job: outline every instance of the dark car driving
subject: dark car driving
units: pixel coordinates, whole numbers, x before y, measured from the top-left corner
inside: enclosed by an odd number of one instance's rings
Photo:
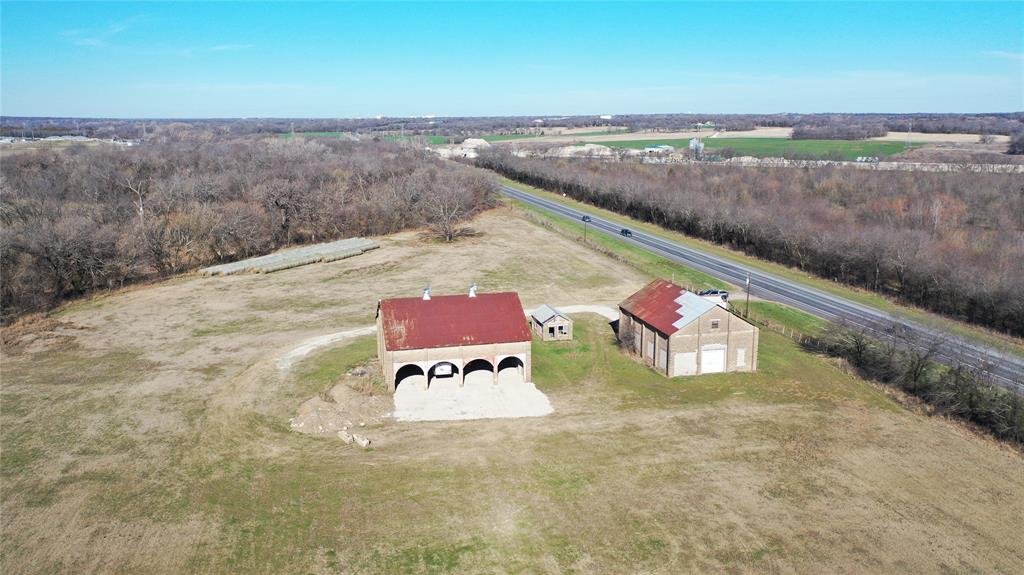
[[[622,228],[619,234],[625,237],[632,237],[633,235],[632,231],[631,230],[627,228]]]

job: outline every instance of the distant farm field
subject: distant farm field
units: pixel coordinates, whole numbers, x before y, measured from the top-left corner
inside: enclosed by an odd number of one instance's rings
[[[846,160],[853,160],[862,156],[886,157],[902,152],[906,146],[904,142],[866,140],[860,141],[838,140],[794,140],[786,138],[705,138],[703,141],[707,149],[733,148],[737,155],[761,157],[782,157],[805,156],[821,157],[836,156]],[[656,145],[668,145],[678,148],[688,148],[689,139],[667,139],[659,140],[604,141],[594,143],[611,147],[640,149]],[[916,146],[921,144],[910,144]]]
[[[487,134],[479,137],[482,139],[489,142],[493,142],[524,139],[535,138],[539,136],[532,134]]]
[[[383,137],[384,141],[402,142],[407,141],[411,141],[422,138],[430,145],[440,145],[449,143],[449,136],[433,135],[408,135],[404,136],[398,135],[388,135]]]

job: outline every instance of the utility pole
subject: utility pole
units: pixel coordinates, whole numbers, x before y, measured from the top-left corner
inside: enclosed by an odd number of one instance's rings
[[[745,287],[746,295],[746,301],[744,317],[749,317],[749,311],[750,289],[750,284],[751,284],[749,271],[746,278],[746,289]]]

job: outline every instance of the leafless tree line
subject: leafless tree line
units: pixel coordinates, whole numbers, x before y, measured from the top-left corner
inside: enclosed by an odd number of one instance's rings
[[[976,424],[1003,440],[1024,444],[1024,397],[994,384],[982,366],[973,366],[967,362],[956,362],[951,366],[940,365],[935,360],[940,341],[917,341],[910,333],[896,329],[890,330],[887,335],[878,337],[879,331],[831,324],[814,344],[814,349],[845,358],[862,375],[893,386],[920,398],[944,414],[950,415]]]
[[[18,153],[5,156],[0,169],[0,299],[4,321],[28,311],[47,309],[66,298],[150,278],[183,272],[205,265],[259,255],[286,245],[384,233],[434,224],[440,217],[448,227],[495,203],[495,185],[492,176],[470,167],[447,164],[418,150],[381,142],[355,143],[246,137],[147,144],[126,149],[102,146]]]
[[[489,151],[477,163],[514,179],[674,230],[722,244],[832,280],[877,291],[927,309],[1017,335],[1024,335],[1024,181],[1020,175],[904,172],[879,172],[838,168],[796,170],[705,165],[659,165],[515,157],[499,151]]]
[[[822,125],[801,124],[794,126],[791,139],[845,140],[861,140],[869,138],[885,136],[889,130],[881,124],[870,125],[866,124],[832,124]]]

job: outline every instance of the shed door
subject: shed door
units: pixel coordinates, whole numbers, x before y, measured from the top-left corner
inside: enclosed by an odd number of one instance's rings
[[[720,373],[725,371],[725,367],[726,349],[702,349],[701,356],[701,374],[712,373]]]

